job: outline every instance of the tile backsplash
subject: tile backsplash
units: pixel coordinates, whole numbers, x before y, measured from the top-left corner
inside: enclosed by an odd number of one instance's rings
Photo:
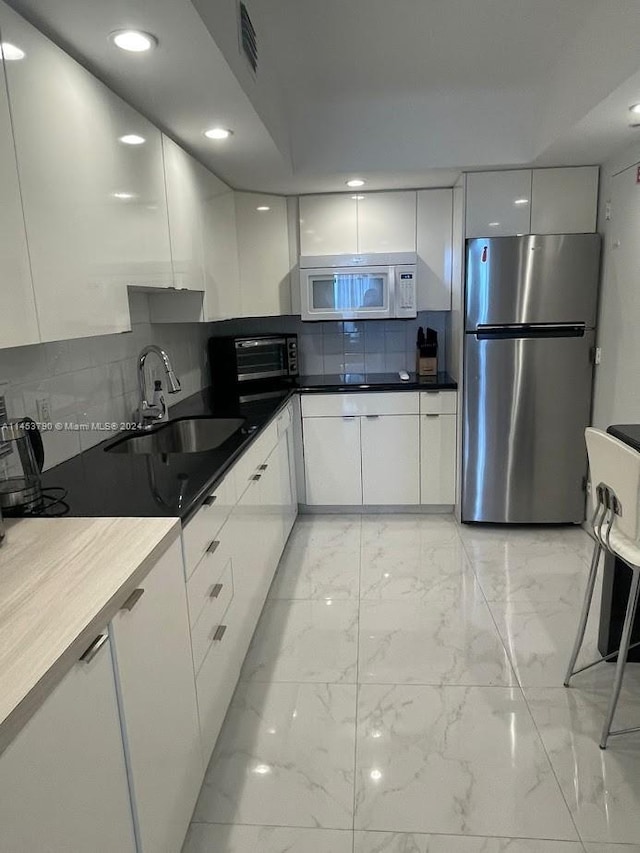
[[[27,415],[38,421],[38,400],[48,400],[52,424],[104,424],[130,421],[137,404],[137,356],[144,346],[151,343],[159,344],[168,352],[183,389],[178,394],[166,396],[170,405],[208,385],[206,343],[209,336],[208,326],[200,324],[150,324],[146,294],[130,293],[132,332],[0,350],[0,384],[6,397],[8,416],[12,418]],[[108,438],[111,430],[99,428],[84,430],[63,428],[44,431],[45,467],[49,468]],[[164,372],[155,356],[148,358],[148,387],[153,388],[152,379],[164,379]]]
[[[421,312],[415,320],[381,320],[330,322],[302,322],[298,316],[241,319],[210,324],[211,333],[215,335],[265,334],[281,332],[295,333],[299,336],[300,372],[304,375],[346,373],[415,371],[415,351],[418,326],[435,328],[439,335],[439,370],[446,370],[445,359],[449,312]]]

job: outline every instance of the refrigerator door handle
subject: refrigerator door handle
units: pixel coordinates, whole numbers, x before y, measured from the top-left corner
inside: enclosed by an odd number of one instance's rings
[[[545,337],[584,337],[586,329],[586,323],[532,323],[530,324],[479,324],[475,330],[475,334],[478,340],[491,339],[536,338]]]

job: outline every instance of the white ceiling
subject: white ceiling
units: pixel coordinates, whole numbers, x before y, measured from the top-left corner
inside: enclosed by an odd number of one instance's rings
[[[17,10],[28,16],[235,187],[284,193],[343,190],[346,178],[356,173],[367,179],[367,189],[452,185],[461,170],[531,164],[553,165],[601,162],[640,133],[629,129],[628,104],[640,98],[640,4],[635,0],[315,0],[246,0],[259,36],[260,68],[255,80],[238,49],[235,0],[9,0]],[[107,42],[107,33],[127,25],[156,33],[161,46],[148,56],[126,56]],[[206,141],[201,131],[215,122],[234,128],[234,138],[223,144]]]

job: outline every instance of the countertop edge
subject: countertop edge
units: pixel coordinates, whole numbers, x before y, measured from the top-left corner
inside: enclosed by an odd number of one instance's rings
[[[171,522],[171,526],[145,555],[137,566],[100,609],[95,612],[76,636],[70,640],[63,652],[55,657],[49,665],[45,665],[44,671],[28,691],[0,721],[0,755],[28,722],[77,662],[97,634],[106,629],[112,618],[136,587],[173,543],[180,537],[180,518],[163,517],[166,522]],[[142,517],[136,520],[142,523],[159,520]]]

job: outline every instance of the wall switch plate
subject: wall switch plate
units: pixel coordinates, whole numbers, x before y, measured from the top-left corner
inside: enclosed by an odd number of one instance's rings
[[[51,403],[50,396],[44,395],[36,399],[36,404],[39,424],[47,424],[51,423]]]
[[[601,347],[597,347],[596,346],[595,351],[594,363],[597,365],[601,364],[602,356],[602,351]]]

